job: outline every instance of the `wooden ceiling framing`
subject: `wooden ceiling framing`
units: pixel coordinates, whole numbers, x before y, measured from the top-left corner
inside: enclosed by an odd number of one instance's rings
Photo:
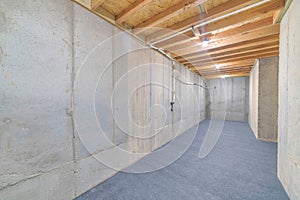
[[[215,78],[225,76],[232,77],[249,75],[255,59],[265,57],[278,56],[279,52],[279,33],[280,28],[278,22],[285,5],[285,0],[73,0],[93,12],[119,27],[130,31],[146,43],[162,50],[170,55],[176,60],[205,78]]]

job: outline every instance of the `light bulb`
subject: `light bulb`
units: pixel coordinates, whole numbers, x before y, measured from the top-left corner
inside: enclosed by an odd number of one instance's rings
[[[220,67],[220,64],[216,64],[215,67],[216,69],[220,69],[221,65]]]
[[[208,40],[204,40],[202,43],[202,47],[204,47],[204,48],[208,46]]]

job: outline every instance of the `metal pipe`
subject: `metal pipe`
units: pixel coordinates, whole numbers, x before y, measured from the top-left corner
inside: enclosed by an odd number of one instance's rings
[[[201,85],[201,84],[190,82],[186,82],[182,80],[177,77],[175,79],[183,84],[188,85],[200,86],[199,87],[209,90],[207,89],[210,89],[206,86]],[[214,87],[213,89],[215,89]]]

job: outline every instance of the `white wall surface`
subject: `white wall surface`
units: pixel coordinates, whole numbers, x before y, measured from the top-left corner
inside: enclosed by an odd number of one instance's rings
[[[259,71],[259,62],[260,61],[256,60],[255,64],[250,73],[249,80],[249,113],[248,122],[252,130],[256,137],[257,139],[258,121],[258,95]]]
[[[247,121],[248,117],[248,99],[249,91],[248,93],[249,77],[238,77],[236,78],[215,79],[207,80],[207,84],[210,89],[207,100],[208,101],[207,110],[207,117],[211,119],[220,119],[236,121]]]
[[[107,166],[107,162],[120,169],[134,163],[140,156],[119,155],[119,148],[132,152],[148,153],[166,143],[178,134],[182,133],[205,118],[205,91],[197,87],[184,85],[176,81],[176,93],[177,97],[173,113],[170,109],[172,74],[172,63],[160,54],[146,47],[128,34],[121,33],[110,24],[68,0],[15,1],[3,0],[0,4],[0,85],[0,196],[0,200],[29,199],[72,199],[115,174],[117,170]],[[176,63],[176,69],[189,82],[203,83],[200,77]],[[152,135],[154,131],[154,136],[143,139],[135,138]]]

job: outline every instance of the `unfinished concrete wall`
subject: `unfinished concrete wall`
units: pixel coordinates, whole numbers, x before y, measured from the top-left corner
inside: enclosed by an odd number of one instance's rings
[[[300,6],[300,1],[294,0],[291,5],[288,11],[281,22],[280,40],[279,81],[279,95],[278,140],[278,176],[289,196],[293,200],[300,199],[300,136],[299,132],[300,128],[300,116],[299,112],[300,108],[300,83],[299,79],[300,75],[299,65],[300,61],[300,34],[299,36],[300,28],[300,12],[299,14]]]
[[[277,138],[278,132],[277,133],[278,123],[278,73],[279,57],[271,57],[269,58],[263,58],[259,59],[259,73],[258,108],[258,138],[269,141],[277,142]]]
[[[0,76],[0,102],[0,200],[29,199],[72,199],[113,175],[120,169],[134,163],[139,157],[124,156],[117,153],[119,148],[133,152],[141,152],[145,155],[175,137],[174,128],[180,127],[178,133],[183,132],[205,118],[205,91],[198,87],[184,85],[176,81],[176,91],[177,99],[173,112],[170,111],[172,76],[172,63],[162,55],[148,48],[128,34],[120,34],[120,31],[108,23],[79,6],[67,0],[17,1],[4,0],[0,2],[0,63],[1,67]],[[187,81],[203,83],[201,78],[180,65],[176,64],[176,69]],[[143,139],[136,138],[136,136],[148,136],[154,132],[154,136]]]
[[[207,114],[207,118],[214,119],[223,119],[237,121],[247,121],[248,117],[248,99],[249,91],[248,93],[249,77],[236,77],[238,78],[233,78],[217,79],[207,80],[207,84],[210,89],[209,92],[208,97]],[[213,88],[216,87],[216,89]]]
[[[277,138],[278,106],[278,61],[279,61],[278,57],[272,57],[268,58],[262,58],[257,60],[250,74],[250,83],[249,90],[251,95],[249,97],[249,105],[250,109],[249,114],[249,124],[257,139],[269,141],[277,142]]]
[[[50,199],[50,195],[54,199],[71,199],[74,193],[74,187],[75,175],[73,157],[73,137],[72,120],[68,112],[71,108],[72,98],[71,82],[72,68],[72,39],[73,31],[71,26],[73,19],[73,5],[68,1],[53,0],[49,1],[0,1],[0,69],[0,103],[0,199]]]

